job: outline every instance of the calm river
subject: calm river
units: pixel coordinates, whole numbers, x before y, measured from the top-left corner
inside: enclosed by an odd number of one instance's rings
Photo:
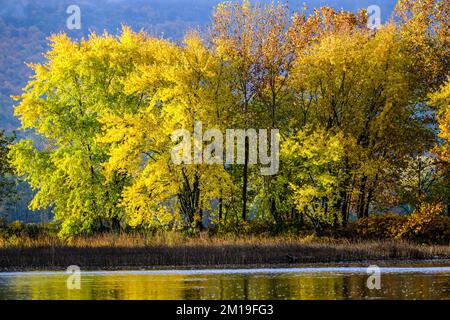
[[[67,286],[68,273],[62,272],[32,272],[0,273],[0,299],[176,299],[291,299],[450,299],[450,266],[410,266],[406,267],[381,267],[381,290],[367,288],[368,275],[366,267],[310,267],[279,269],[178,270],[144,271],[81,272],[80,289],[69,290]]]

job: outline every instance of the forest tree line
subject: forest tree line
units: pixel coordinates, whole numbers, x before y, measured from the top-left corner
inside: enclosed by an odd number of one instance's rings
[[[318,233],[346,225],[349,221],[400,207],[425,208],[439,215],[450,214],[450,136],[449,27],[450,9],[446,0],[400,0],[390,21],[375,30],[368,28],[368,11],[350,12],[324,7],[315,9],[313,13],[291,12],[287,4],[222,3],[215,10],[207,36],[194,31],[188,32],[181,44],[124,27],[120,35],[94,34],[75,42],[64,33],[52,35],[45,63],[29,65],[34,74],[17,100],[15,111],[23,130],[32,130],[39,139],[22,139],[9,147],[9,165],[37,192],[30,205],[33,210],[51,208],[57,221],[61,222],[61,237],[104,230],[134,229],[187,230],[195,233],[208,226],[239,231],[253,223],[282,231],[295,227],[306,227]],[[280,129],[280,164],[278,174],[270,176],[260,176],[260,165],[249,165],[247,142],[244,165],[176,164],[171,162],[172,132],[182,128],[192,129],[196,121],[201,121],[204,127],[225,130],[229,128]]]

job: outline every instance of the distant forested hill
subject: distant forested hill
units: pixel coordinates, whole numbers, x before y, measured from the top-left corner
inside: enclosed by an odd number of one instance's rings
[[[127,24],[135,30],[143,29],[151,34],[168,37],[175,40],[180,39],[188,28],[198,28],[205,31],[207,25],[211,20],[211,14],[214,6],[221,1],[214,0],[93,0],[0,0],[0,129],[13,130],[18,126],[18,122],[13,116],[11,95],[18,94],[26,82],[30,74],[24,62],[38,62],[43,60],[42,54],[46,49],[46,39],[51,33],[66,32],[75,39],[88,35],[90,31],[102,32],[106,30],[114,34],[119,29],[121,24]],[[362,1],[346,0],[332,0],[324,1],[314,0],[312,1],[289,1],[293,9],[301,7],[306,2],[308,8],[312,8],[325,5],[348,10],[356,10],[376,3],[381,7],[383,20],[387,19],[395,6],[396,0],[366,0]],[[66,26],[67,7],[72,4],[77,4],[81,10],[81,30],[68,30]]]
[[[183,33],[190,28],[204,27],[210,20],[210,12],[216,2],[204,0],[197,1],[189,0],[165,0],[153,1],[135,0],[129,1],[107,0],[102,1],[74,0],[0,0],[0,128],[11,130],[18,126],[17,120],[13,117],[11,96],[19,93],[30,74],[25,62],[38,62],[43,60],[42,54],[46,49],[46,39],[50,34],[60,32],[67,32],[71,37],[79,39],[83,36],[88,35],[90,31],[102,32],[106,30],[114,34],[119,29],[121,24],[127,24],[136,30],[143,29],[152,34],[178,39],[182,37]],[[81,30],[67,30],[66,21],[69,14],[66,13],[67,7],[72,4],[77,4],[81,10]]]

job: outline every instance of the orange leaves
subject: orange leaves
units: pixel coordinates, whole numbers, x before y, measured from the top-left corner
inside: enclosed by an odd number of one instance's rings
[[[399,238],[403,238],[421,241],[426,240],[430,241],[434,240],[438,242],[441,241],[448,241],[450,238],[450,218],[441,216],[444,208],[443,204],[435,204],[423,203],[420,207],[409,216],[404,224],[399,227],[396,237]]]
[[[437,116],[439,128],[439,137],[444,140],[440,146],[436,148],[436,151],[442,160],[449,162],[450,160],[450,78],[441,88],[440,90],[430,95],[431,100],[431,104],[437,108]]]
[[[337,11],[329,7],[315,8],[313,14],[307,16],[303,13],[294,15],[293,20],[291,35],[293,42],[297,44],[298,50],[303,50],[307,46],[311,45],[315,42],[334,33],[348,33],[360,29],[366,29],[367,23],[367,10],[360,10],[357,14],[347,11]]]
[[[421,74],[425,86],[429,86],[435,90],[446,81],[450,67],[450,7],[447,0],[400,0],[396,8],[394,17],[398,20],[399,28],[404,41],[408,44],[408,54],[415,57],[415,63],[413,67],[416,72]]]

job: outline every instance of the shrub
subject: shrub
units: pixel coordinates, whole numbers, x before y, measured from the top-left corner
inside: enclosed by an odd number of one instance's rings
[[[367,239],[390,239],[395,238],[398,232],[398,228],[406,221],[406,217],[397,215],[392,213],[389,213],[381,215],[373,215],[369,217],[362,218],[355,222],[349,225],[349,230],[350,234],[358,238]]]
[[[397,230],[396,238],[410,240],[418,242],[446,243],[450,243],[450,217],[442,215],[444,207],[442,204],[432,204],[424,203],[408,217],[407,221]]]
[[[23,222],[17,220],[12,222],[11,222],[8,227],[10,234],[17,236],[20,236],[23,230],[24,230],[24,226],[25,226]]]
[[[0,225],[0,238],[6,241],[7,239],[12,238],[30,238],[34,239],[43,236],[56,237],[60,229],[59,224],[55,222],[45,223],[38,223],[40,224],[32,223],[28,223],[26,224],[20,221],[14,221],[9,224]]]
[[[363,239],[397,239],[408,240],[416,242],[437,243],[450,243],[450,217],[442,215],[443,207],[441,204],[432,204],[424,203],[409,216],[401,216],[391,213],[380,215],[373,215],[349,224],[345,233],[347,237]]]
[[[42,227],[35,223],[28,223],[27,225],[26,223],[21,231],[21,235],[24,236],[32,238],[36,238],[37,237],[42,233],[43,229]]]

